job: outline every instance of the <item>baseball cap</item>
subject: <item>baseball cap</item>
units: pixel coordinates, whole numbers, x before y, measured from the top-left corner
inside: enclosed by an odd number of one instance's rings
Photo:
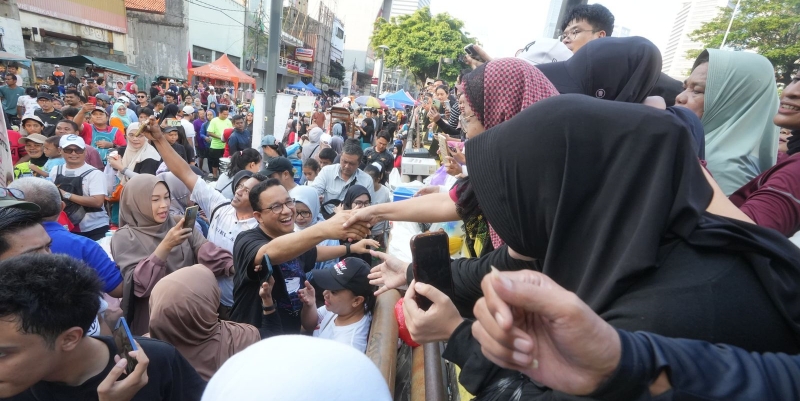
[[[104,108],[100,106],[98,106],[93,109],[91,113],[94,113],[94,111],[101,111],[106,114],[108,114],[107,110]]]
[[[33,120],[37,122],[41,125],[44,126],[42,119],[35,115],[27,115],[29,116],[24,116],[21,121],[21,123],[24,127],[25,121],[29,120]]]
[[[276,138],[272,135],[267,135],[261,138],[261,145],[262,147],[267,146],[273,146],[277,144]]]
[[[182,110],[184,114],[190,114],[194,113],[195,109],[191,106],[187,105]]]
[[[54,68],[60,68],[60,65],[56,64],[55,63]]]
[[[559,40],[550,38],[541,38],[530,44],[520,53],[516,57],[524,60],[534,65],[564,61],[572,57],[573,53]]]
[[[215,89],[214,86],[209,85],[208,89],[210,90],[214,90]]]
[[[25,145],[26,141],[31,141],[36,143],[43,144],[45,143],[47,138],[43,135],[39,134],[32,134],[25,137],[21,137],[18,141],[19,145]]]
[[[11,207],[36,212],[40,212],[40,207],[34,203],[30,202],[24,201],[24,192],[18,189],[12,188],[5,188],[5,196],[0,196],[0,208]]]
[[[320,136],[320,141],[321,143],[330,144],[332,137],[330,134],[325,133]]]
[[[288,158],[282,157],[278,157],[269,161],[265,169],[260,172],[263,175],[268,177],[273,174],[280,173],[285,171],[294,172],[294,168],[291,162]]]
[[[170,83],[175,83],[175,80],[174,79],[170,79],[169,82]]]
[[[39,92],[37,95],[37,100],[40,99],[42,99],[53,100],[53,96],[50,94],[46,92]]]
[[[111,97],[109,95],[101,93],[98,93],[95,97],[105,102],[109,102],[111,101]]]
[[[64,148],[73,145],[77,146],[82,149],[85,149],[86,145],[84,140],[80,136],[73,134],[62,136],[59,142],[59,147]]]
[[[126,103],[126,104],[130,102],[130,99],[128,97],[124,96],[120,96],[117,100],[122,102]]]
[[[366,296],[373,293],[373,288],[369,283],[368,275],[370,272],[370,267],[364,260],[354,257],[348,257],[334,265],[334,267],[329,269],[321,269],[315,270],[312,279],[321,288],[327,290],[342,290],[346,289],[351,291],[357,296]]]

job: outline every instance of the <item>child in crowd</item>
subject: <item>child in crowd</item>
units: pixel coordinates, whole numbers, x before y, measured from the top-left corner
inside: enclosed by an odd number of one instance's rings
[[[303,164],[303,173],[306,179],[305,185],[309,186],[312,185],[314,180],[318,174],[321,168],[319,163],[316,159],[310,158]]]
[[[40,134],[43,132],[44,124],[41,119],[37,116],[34,115],[24,116],[21,122],[23,128],[27,135]]]
[[[48,161],[45,164],[42,169],[44,173],[41,175],[44,177],[48,177],[50,171],[54,168],[65,164],[65,161],[60,152],[59,148],[60,136],[54,136],[46,139],[44,146],[44,154],[48,157]]]
[[[391,202],[392,200],[392,194],[391,190],[382,184],[383,174],[381,171],[382,164],[375,162],[365,167],[364,171],[371,176],[373,181],[374,197],[372,200],[371,204],[374,205]],[[386,241],[384,240],[385,234],[388,230],[388,221],[383,221],[379,222],[372,227],[371,233],[374,239],[380,243],[382,249],[386,249]]]
[[[301,313],[301,320],[304,329],[309,332],[313,332],[313,336],[332,340],[350,345],[361,352],[365,352],[372,316],[371,312],[375,304],[374,288],[369,284],[370,265],[358,258],[351,257],[343,260],[330,269],[314,270],[313,282],[324,290],[324,306],[317,308],[315,289],[307,280],[304,288],[299,290],[300,297],[304,304]]]

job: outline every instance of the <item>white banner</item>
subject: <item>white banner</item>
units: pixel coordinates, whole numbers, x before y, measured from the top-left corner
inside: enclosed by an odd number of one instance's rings
[[[14,177],[11,153],[11,146],[15,145],[17,144],[10,144],[8,134],[6,127],[4,114],[2,108],[0,108],[0,187],[5,187],[13,181],[13,175]]]
[[[302,113],[309,112],[314,112],[314,105],[316,98],[315,96],[298,96],[296,102],[296,106],[294,111]]]
[[[253,115],[253,123],[252,142],[251,148],[261,151],[261,140],[266,122],[265,115],[265,100],[266,102],[265,92],[261,91],[256,91],[252,99]]]
[[[291,107],[294,96],[288,94],[278,93],[277,96],[275,106],[274,130],[273,134],[277,141],[282,142]]]

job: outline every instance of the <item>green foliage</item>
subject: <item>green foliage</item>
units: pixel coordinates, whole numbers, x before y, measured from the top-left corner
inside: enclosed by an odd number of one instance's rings
[[[250,17],[253,22],[252,26],[247,26],[247,41],[245,44],[245,57],[249,59],[250,57],[263,56],[267,54],[268,40],[267,27],[265,27],[264,22],[260,13],[254,11]]]
[[[446,13],[432,16],[428,7],[424,7],[413,14],[397,17],[392,17],[390,21],[379,19],[375,24],[375,29],[370,43],[372,48],[376,50],[376,57],[383,56],[386,68],[402,67],[412,73],[418,82],[423,82],[428,77],[436,77],[440,57],[451,59],[451,64],[442,63],[440,76],[449,82],[454,82],[460,69],[457,59],[467,44],[475,43],[475,39],[468,37],[468,33],[463,32],[464,23]],[[389,50],[384,51],[378,47],[382,45],[388,46]]]
[[[341,64],[337,62],[332,60],[330,63],[329,72],[329,76],[340,80],[344,80],[345,71],[345,67],[341,65]]]
[[[800,0],[741,0],[740,8],[735,17],[725,45],[735,49],[748,49],[756,51],[768,59],[774,66],[780,82],[786,83],[790,82],[792,73],[799,67],[795,62],[800,58]],[[724,7],[717,17],[689,35],[691,39],[702,43],[705,48],[719,48],[731,18],[732,8]],[[696,57],[701,51],[689,51],[687,57]]]

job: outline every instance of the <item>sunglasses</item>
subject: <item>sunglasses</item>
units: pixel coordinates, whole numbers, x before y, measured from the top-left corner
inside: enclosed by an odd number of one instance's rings
[[[16,199],[20,200],[24,200],[25,198],[23,191],[16,189],[10,188],[0,187],[0,197],[4,198],[10,196]]]
[[[62,152],[65,154],[74,154],[72,153],[79,154],[83,154],[85,151],[85,149],[69,147],[67,148],[62,148]]]

